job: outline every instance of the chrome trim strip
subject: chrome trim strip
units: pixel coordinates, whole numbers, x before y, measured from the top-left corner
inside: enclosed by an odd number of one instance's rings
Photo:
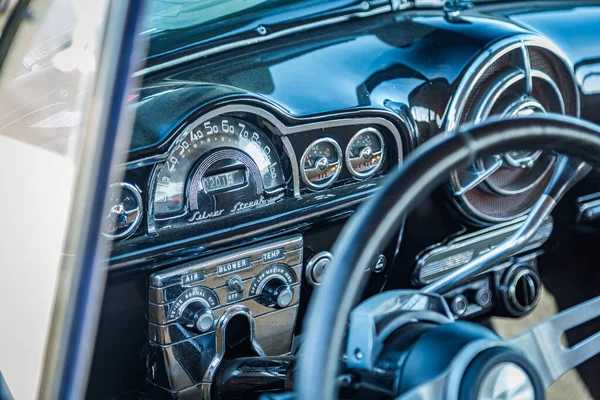
[[[255,238],[258,236],[294,225],[298,224],[316,217],[331,213],[360,204],[369,199],[375,194],[370,193],[369,194],[359,198],[359,199],[348,201],[338,205],[330,207],[325,210],[321,210],[313,212],[282,222],[277,223],[261,228],[253,230],[229,239],[224,239],[211,243],[216,247],[223,245],[232,241],[237,241],[250,238]],[[109,264],[108,271],[115,271],[127,267],[125,266],[121,266],[117,263]],[[196,240],[195,238],[188,238],[177,243],[179,245]],[[155,251],[158,249],[155,247],[143,251],[143,253]],[[124,257],[130,257],[132,254],[125,254]],[[112,260],[117,260],[121,257],[118,257]],[[155,268],[159,268],[158,264]]]
[[[339,23],[348,21],[355,18],[364,18],[381,14],[392,11],[391,5],[386,5],[368,11],[364,11],[336,17],[286,29],[276,32],[253,38],[237,41],[214,47],[159,64],[139,70],[133,74],[133,77],[140,77],[166,69],[175,67],[194,60],[207,57],[227,51],[261,43],[275,39]],[[368,2],[364,2],[368,6]]]
[[[371,123],[383,126],[390,131],[396,140],[399,157],[399,162],[401,165],[403,158],[403,144],[402,137],[396,126],[387,119],[382,117],[345,117],[337,119],[338,115],[334,114],[328,116],[331,120],[316,122],[309,122],[302,124],[289,127],[281,122],[274,114],[262,108],[250,105],[242,104],[230,104],[205,113],[193,122],[201,123],[209,119],[222,114],[238,112],[245,112],[253,114],[263,118],[270,123],[276,128],[275,135],[280,136],[282,140],[284,136],[291,135],[311,130],[323,129],[332,127],[365,124]],[[177,140],[168,150],[163,153],[141,159],[128,162],[120,165],[119,167],[127,169],[132,169],[159,163],[166,160],[169,154],[176,145]],[[387,111],[379,110],[374,111],[388,113],[391,118],[398,119],[406,128],[408,133],[412,133],[413,129],[403,116]],[[297,162],[292,164],[292,169],[295,167],[297,173]],[[291,162],[291,156],[293,153],[288,153]],[[183,132],[178,135],[183,137]]]

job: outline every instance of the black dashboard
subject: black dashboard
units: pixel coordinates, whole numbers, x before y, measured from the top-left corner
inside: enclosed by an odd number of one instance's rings
[[[591,1],[567,6],[559,2],[484,4],[455,19],[438,10],[383,12],[378,7],[340,22],[323,23],[313,28],[263,34],[265,41],[239,40],[227,51],[191,53],[185,60],[159,55],[149,58],[146,66],[135,74],[140,84],[131,94],[129,108],[135,111],[135,124],[125,163],[119,167],[123,179],[112,184],[104,234],[111,249],[108,279],[88,395],[94,399],[132,392],[157,393],[170,398],[209,391],[216,360],[227,354],[281,355],[295,351],[294,335],[300,335],[306,304],[332,258],[331,248],[348,217],[376,191],[389,172],[400,167],[407,156],[432,137],[466,123],[477,123],[491,116],[511,117],[536,113],[560,113],[600,123],[600,49],[596,39],[600,18],[600,6]],[[392,244],[383,244],[371,269],[365,273],[367,296],[389,288],[421,287],[496,245],[514,231],[545,188],[556,161],[555,154],[515,151],[483,158],[467,168],[455,171],[446,183],[409,215]],[[513,301],[501,292],[527,273],[539,281],[538,260],[550,235],[564,219],[548,219],[531,244],[508,261],[447,295],[455,316],[468,319],[489,315],[522,316],[535,307],[535,298]],[[219,325],[239,315],[247,317],[225,341],[236,345],[219,344]],[[186,309],[196,298],[199,307],[190,318]],[[578,195],[591,195],[594,184],[582,187]]]

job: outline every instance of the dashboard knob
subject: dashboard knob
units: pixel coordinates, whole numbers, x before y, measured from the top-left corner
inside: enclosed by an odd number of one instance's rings
[[[215,320],[214,315],[209,305],[203,301],[198,300],[191,303],[185,308],[179,320],[186,328],[201,333],[207,332],[213,328]]]
[[[291,304],[294,294],[293,288],[283,279],[277,276],[270,279],[264,286],[260,296],[263,302],[267,304],[272,304],[280,308],[284,308]]]
[[[229,289],[230,290],[239,293],[243,293],[244,289],[244,287],[242,279],[240,276],[236,275],[231,278],[227,281],[227,285]]]
[[[468,301],[464,295],[456,295],[452,300],[450,304],[450,307],[452,311],[455,315],[460,316],[466,313],[468,306]]]

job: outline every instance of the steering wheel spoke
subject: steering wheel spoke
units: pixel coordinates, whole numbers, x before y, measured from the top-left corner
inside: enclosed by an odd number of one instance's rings
[[[446,387],[448,383],[448,378],[449,376],[446,370],[444,373],[422,385],[421,385],[398,397],[397,400],[425,400],[438,399],[442,397],[445,392]]]
[[[546,388],[567,372],[596,355],[600,353],[600,331],[575,345],[566,349],[561,343],[561,336],[568,330],[579,326],[600,316],[600,296],[596,298],[566,310],[549,319],[538,324],[528,330],[509,340],[509,344],[524,353],[536,367]]]
[[[460,196],[476,187],[488,178],[500,168],[502,167],[503,163],[502,159],[498,156],[494,156],[494,161],[487,169],[483,170],[473,165],[462,174],[460,176],[459,186],[454,191],[454,196]]]

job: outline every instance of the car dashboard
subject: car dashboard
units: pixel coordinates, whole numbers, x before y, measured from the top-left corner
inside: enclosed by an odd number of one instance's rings
[[[346,221],[420,145],[440,134],[451,134],[458,126],[496,117],[508,118],[539,113],[559,113],[598,122],[600,54],[596,38],[600,7],[588,1],[578,6],[550,3],[483,4],[455,17],[440,10],[391,11],[387,2],[364,2],[366,7],[347,18],[325,18],[317,24],[259,25],[249,38],[239,34],[217,44],[201,39],[191,49],[151,53],[162,46],[158,36],[144,67],[133,74],[139,83],[131,90],[126,107],[135,112],[135,123],[125,162],[117,168],[122,178],[111,183],[103,234],[110,249],[109,272],[88,391],[89,398],[152,396],[161,398],[216,397],[213,385],[221,360],[247,356],[286,356],[301,351],[302,321],[312,293],[320,284],[335,255],[333,246]],[[391,243],[383,243],[365,276],[365,298],[387,289],[423,287],[490,249],[516,231],[545,188],[557,161],[554,153],[513,151],[480,158],[471,165],[455,172],[408,216]],[[456,319],[474,319],[497,315],[519,318],[535,309],[541,288],[540,257],[564,222],[562,217],[548,218],[526,247],[507,260],[445,295]],[[570,204],[577,204],[580,219],[594,221],[586,212],[598,202],[597,185],[583,184]]]

